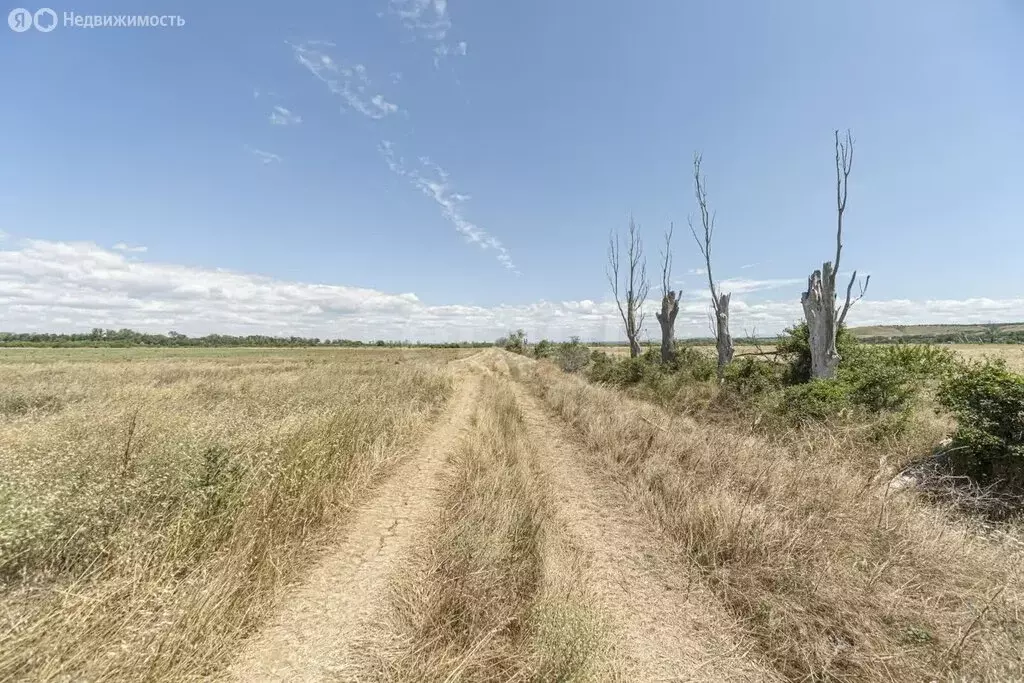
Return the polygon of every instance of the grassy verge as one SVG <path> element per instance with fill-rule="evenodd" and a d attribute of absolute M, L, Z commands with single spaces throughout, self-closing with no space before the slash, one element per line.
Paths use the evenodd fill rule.
<path fill-rule="evenodd" d="M 487 377 L 473 431 L 452 458 L 452 471 L 445 485 L 444 502 L 431 539 L 419 549 L 411 572 L 397 580 L 393 612 L 402 643 L 378 669 L 379 678 L 404 681 L 439 680 L 498 681 L 608 680 L 608 672 L 601 660 L 602 638 L 573 565 L 573 549 L 555 536 L 547 512 L 545 485 L 531 463 L 531 451 L 523 419 L 511 393 L 494 377 Z"/>
<path fill-rule="evenodd" d="M 0 680 L 35 679 L 115 680 L 191 680 L 214 671 L 225 662 L 237 640 L 261 622 L 284 585 L 297 577 L 324 527 L 343 518 L 346 510 L 386 471 L 451 393 L 450 379 L 429 364 L 398 363 L 398 354 L 354 355 L 339 351 L 218 358 L 123 358 L 68 362 L 18 362 L 3 366 L 7 380 L 0 429 Z"/>
<path fill-rule="evenodd" d="M 698 425 L 683 417 L 670 418 L 660 409 L 537 364 L 530 384 L 540 397 L 578 432 L 583 443 L 624 485 L 670 540 L 680 545 L 726 608 L 739 618 L 765 657 L 784 677 L 794 679 L 921 680 L 944 678 L 1016 680 L 1024 676 L 1024 622 L 1020 548 L 983 538 L 963 522 L 945 516 L 908 494 L 889 491 L 884 482 L 890 470 L 883 462 L 871 472 L 866 457 L 853 457 L 837 444 L 817 443 L 813 452 L 773 446 L 761 438 L 714 425 Z"/>

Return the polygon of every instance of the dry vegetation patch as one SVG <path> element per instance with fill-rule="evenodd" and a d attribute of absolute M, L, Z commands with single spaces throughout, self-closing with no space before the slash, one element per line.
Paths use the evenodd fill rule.
<path fill-rule="evenodd" d="M 589 600 L 577 577 L 571 575 L 573 550 L 562 544 L 551 527 L 545 482 L 537 470 L 522 414 L 506 382 L 488 374 L 472 431 L 452 457 L 452 470 L 444 489 L 442 509 L 431 537 L 419 547 L 410 572 L 396 578 L 394 605 L 395 631 L 402 636 L 394 652 L 378 656 L 377 677 L 388 680 L 409 681 L 438 680 L 497 681 L 609 680 L 602 658 L 602 634 L 587 606 Z"/>
<path fill-rule="evenodd" d="M 451 393 L 451 379 L 438 367 L 454 353 L 312 351 L 156 353 L 127 350 L 85 353 L 21 351 L 0 356 L 5 396 L 0 417 L 0 631 L 0 678 L 183 679 L 210 673 L 223 664 L 235 642 L 261 622 L 284 584 L 297 577 L 322 528 L 344 518 L 346 510 L 384 474 Z"/>
<path fill-rule="evenodd" d="M 1008 540 L 996 541 L 911 495 L 890 491 L 885 484 L 892 471 L 882 463 L 872 471 L 842 449 L 816 448 L 813 453 L 773 446 L 754 436 L 665 414 L 662 410 L 536 364 L 530 384 L 550 408 L 575 428 L 585 446 L 608 467 L 609 476 L 621 477 L 668 539 L 680 546 L 718 598 L 741 621 L 767 660 L 786 678 L 928 680 L 938 678 L 1014 680 L 1024 676 L 1020 548 Z"/>

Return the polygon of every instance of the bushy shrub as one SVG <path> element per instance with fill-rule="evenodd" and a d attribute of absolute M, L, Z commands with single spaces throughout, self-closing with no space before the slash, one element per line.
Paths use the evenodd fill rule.
<path fill-rule="evenodd" d="M 1002 361 L 968 365 L 947 377 L 941 384 L 938 395 L 940 403 L 954 413 L 958 422 L 951 451 L 970 473 L 983 481 L 990 480 L 999 472 L 1004 472 L 1009 468 L 1018 474 L 1024 467 L 1024 376 L 1010 372 Z"/>
<path fill-rule="evenodd" d="M 822 421 L 841 416 L 852 408 L 849 385 L 834 379 L 813 381 L 788 387 L 781 393 L 777 411 L 793 422 L 800 423 Z"/>
<path fill-rule="evenodd" d="M 591 352 L 590 359 L 590 367 L 588 373 L 588 377 L 591 381 L 599 383 L 609 383 L 613 370 L 615 362 L 613 358 L 606 352 L 596 349 Z"/>
<path fill-rule="evenodd" d="M 697 381 L 708 381 L 717 375 L 717 362 L 711 355 L 695 347 L 676 344 L 674 360 L 666 368 L 669 372 L 684 374 L 687 378 Z"/>
<path fill-rule="evenodd" d="M 623 387 L 639 383 L 646 377 L 651 377 L 658 371 L 659 366 L 642 356 L 634 358 L 615 358 L 604 352 L 596 351 L 591 354 L 591 366 L 587 377 L 594 382 Z"/>
<path fill-rule="evenodd" d="M 539 359 L 550 357 L 555 351 L 555 345 L 547 339 L 541 339 L 534 347 L 533 352 L 535 357 Z"/>
<path fill-rule="evenodd" d="M 579 337 L 573 336 L 570 341 L 558 345 L 556 356 L 556 361 L 561 369 L 566 372 L 573 373 L 577 372 L 585 368 L 590 361 L 590 349 L 581 343 Z"/>
<path fill-rule="evenodd" d="M 786 367 L 773 361 L 746 356 L 735 360 L 725 368 L 724 378 L 725 386 L 742 397 L 750 397 L 764 394 L 782 387 Z"/>
<path fill-rule="evenodd" d="M 502 347 L 507 351 L 522 354 L 525 352 L 527 341 L 526 333 L 520 329 L 510 333 L 505 337 L 500 338 L 496 341 L 496 345 Z"/>
<path fill-rule="evenodd" d="M 850 344 L 837 372 L 838 379 L 850 386 L 852 402 L 872 412 L 899 411 L 907 409 L 931 380 L 940 380 L 954 370 L 958 362 L 949 350 L 931 346 L 898 344 L 873 346 L 860 344 Z"/>

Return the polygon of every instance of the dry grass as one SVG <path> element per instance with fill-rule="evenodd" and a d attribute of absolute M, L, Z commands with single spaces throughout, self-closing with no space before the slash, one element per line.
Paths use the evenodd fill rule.
<path fill-rule="evenodd" d="M 1004 359 L 1008 368 L 1012 371 L 1024 374 L 1024 345 L 1020 344 L 956 344 L 950 346 L 956 353 L 969 360 Z"/>
<path fill-rule="evenodd" d="M 832 680 L 1020 680 L 1024 675 L 1024 625 L 1020 546 L 1007 537 L 996 541 L 906 492 L 891 491 L 886 484 L 893 470 L 882 462 L 872 470 L 863 464 L 871 460 L 819 442 L 813 451 L 775 447 L 757 437 L 675 416 L 614 391 L 592 386 L 537 363 L 530 384 L 546 403 L 578 432 L 581 441 L 612 477 L 618 478 L 670 541 L 680 547 L 724 606 L 742 622 L 765 658 L 785 678 Z"/>
<path fill-rule="evenodd" d="M 236 642 L 266 617 L 285 583 L 296 578 L 320 537 L 317 531 L 338 520 L 385 473 L 451 392 L 450 378 L 437 369 L 452 352 L 251 351 L 31 350 L 0 354 L 4 385 L 0 392 L 0 657 L 0 679 L 185 680 L 211 673 L 224 663 Z"/>
<path fill-rule="evenodd" d="M 395 652 L 381 656 L 377 677 L 397 681 L 453 680 L 474 681 L 517 681 L 608 680 L 608 671 L 601 662 L 601 632 L 585 605 L 588 600 L 563 546 L 550 527 L 546 485 L 535 466 L 523 416 L 505 382 L 487 376 L 473 430 L 452 459 L 452 471 L 446 483 L 443 506 L 431 539 L 420 547 L 411 572 L 397 579 L 394 602 L 395 628 L 402 638 Z"/>

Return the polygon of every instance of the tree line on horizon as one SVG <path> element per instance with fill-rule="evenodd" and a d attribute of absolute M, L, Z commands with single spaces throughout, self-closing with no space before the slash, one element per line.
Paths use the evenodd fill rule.
<path fill-rule="evenodd" d="M 385 347 L 474 348 L 493 346 L 493 342 L 446 342 L 436 343 L 390 340 L 367 341 L 344 339 L 326 339 L 295 336 L 239 335 L 212 334 L 193 337 L 174 331 L 164 334 L 145 333 L 125 328 L 119 330 L 95 328 L 87 333 L 20 333 L 0 332 L 0 346 L 12 347 L 23 346 L 58 347 L 132 347 L 141 346 L 164 347 Z"/>

